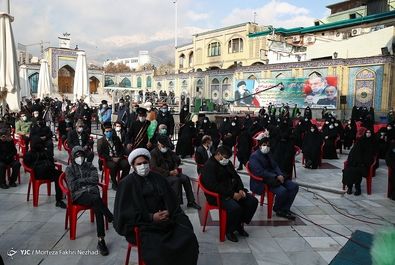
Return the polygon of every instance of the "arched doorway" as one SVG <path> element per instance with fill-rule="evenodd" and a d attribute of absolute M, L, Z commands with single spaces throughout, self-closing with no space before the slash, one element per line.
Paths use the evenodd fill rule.
<path fill-rule="evenodd" d="M 100 81 L 94 76 L 90 77 L 89 81 L 90 89 L 90 93 L 97 93 L 97 89 L 99 86 Z"/>
<path fill-rule="evenodd" d="M 30 84 L 31 92 L 33 93 L 37 93 L 38 84 L 39 74 L 40 73 L 35 73 L 31 75 L 30 75 L 28 79 Z"/>
<path fill-rule="evenodd" d="M 59 69 L 58 74 L 58 83 L 59 93 L 73 93 L 73 87 L 75 71 L 74 70 L 71 66 L 67 65 L 66 65 Z"/>

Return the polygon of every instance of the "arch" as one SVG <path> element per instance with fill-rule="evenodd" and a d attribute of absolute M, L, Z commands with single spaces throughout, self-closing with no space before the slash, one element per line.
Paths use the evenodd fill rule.
<path fill-rule="evenodd" d="M 183 53 L 179 56 L 179 68 L 184 68 L 185 56 Z"/>
<path fill-rule="evenodd" d="M 65 65 L 58 70 L 58 85 L 59 93 L 73 93 L 73 86 L 74 82 L 75 70 L 69 65 Z"/>
<path fill-rule="evenodd" d="M 28 77 L 28 78 L 32 94 L 33 93 L 37 93 L 38 85 L 39 73 L 37 72 L 32 74 Z"/>
<path fill-rule="evenodd" d="M 161 90 L 160 89 L 162 88 L 162 86 L 161 82 L 157 82 L 157 89 Z"/>
<path fill-rule="evenodd" d="M 227 77 L 225 77 L 222 82 L 222 91 L 224 92 L 228 90 L 230 91 L 231 84 L 229 78 Z"/>
<path fill-rule="evenodd" d="M 173 81 L 169 81 L 168 85 L 169 91 L 174 91 L 174 82 Z"/>
<path fill-rule="evenodd" d="M 196 92 L 203 92 L 203 81 L 200 79 L 198 79 L 196 83 Z"/>
<path fill-rule="evenodd" d="M 312 77 L 322 77 L 323 76 L 320 72 L 316 71 L 311 72 L 308 76 L 309 78 Z"/>
<path fill-rule="evenodd" d="M 129 78 L 125 77 L 126 78 L 123 78 L 119 85 L 120 87 L 131 88 L 131 82 Z"/>
<path fill-rule="evenodd" d="M 90 93 L 97 93 L 97 88 L 98 88 L 100 83 L 99 79 L 94 76 L 93 76 L 89 78 L 89 81 Z"/>
<path fill-rule="evenodd" d="M 188 65 L 190 68 L 193 67 L 194 61 L 194 55 L 193 51 L 191 51 L 188 56 Z"/>
<path fill-rule="evenodd" d="M 112 86 L 115 84 L 114 79 L 113 81 L 112 77 L 108 76 L 105 76 L 105 85 L 104 85 L 105 87 Z"/>
<path fill-rule="evenodd" d="M 355 98 L 355 105 L 358 107 L 373 107 L 374 103 L 375 90 L 376 86 L 376 72 L 373 70 L 368 68 L 364 68 L 362 69 L 356 73 L 355 78 L 355 84 L 354 88 Z"/>
<path fill-rule="evenodd" d="M 257 79 L 255 75 L 251 74 L 253 75 L 251 75 L 246 79 L 252 80 L 256 80 Z"/>
<path fill-rule="evenodd" d="M 203 70 L 201 68 L 197 68 L 196 71 L 197 72 L 202 72 Z"/>
<path fill-rule="evenodd" d="M 151 88 L 152 86 L 152 80 L 151 76 L 148 76 L 146 79 L 146 86 L 147 88 Z"/>
<path fill-rule="evenodd" d="M 137 79 L 137 87 L 140 88 L 142 87 L 142 81 L 141 76 L 138 76 Z"/>
<path fill-rule="evenodd" d="M 259 62 L 255 62 L 251 64 L 251 66 L 255 66 L 266 65 L 262 62 L 258 61 Z"/>
<path fill-rule="evenodd" d="M 285 75 L 282 73 L 280 73 L 275 76 L 276 80 L 278 78 L 285 78 Z"/>

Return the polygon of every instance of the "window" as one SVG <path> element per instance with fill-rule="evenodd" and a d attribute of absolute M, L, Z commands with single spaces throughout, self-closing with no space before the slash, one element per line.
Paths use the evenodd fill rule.
<path fill-rule="evenodd" d="M 188 87 L 188 83 L 185 79 L 184 81 L 183 79 L 181 87 L 182 92 L 187 91 Z"/>
<path fill-rule="evenodd" d="M 129 79 L 125 77 L 121 82 L 120 85 L 120 87 L 129 87 L 130 89 L 131 85 L 131 81 Z"/>
<path fill-rule="evenodd" d="M 140 76 L 138 77 L 137 78 L 137 87 L 140 88 L 142 87 L 142 80 Z"/>
<path fill-rule="evenodd" d="M 220 84 L 219 80 L 215 78 L 214 78 L 211 83 L 211 88 L 212 92 L 214 90 L 219 90 Z"/>
<path fill-rule="evenodd" d="M 39 74 L 40 73 L 36 73 L 32 74 L 29 78 L 29 82 L 32 94 L 33 93 L 37 93 L 38 84 Z"/>
<path fill-rule="evenodd" d="M 242 52 L 243 50 L 243 39 L 241 38 L 234 38 L 236 39 L 231 39 L 228 43 L 228 53 L 235 53 Z"/>
<path fill-rule="evenodd" d="M 113 86 L 115 84 L 111 77 L 106 76 L 105 79 L 105 87 L 109 86 Z"/>
<path fill-rule="evenodd" d="M 221 55 L 221 51 L 220 50 L 221 46 L 219 42 L 214 42 L 210 44 L 209 43 L 208 50 L 208 56 L 210 57 L 214 56 L 218 56 Z"/>
<path fill-rule="evenodd" d="M 194 57 L 193 52 L 190 52 L 189 56 L 189 60 L 188 61 L 189 67 L 193 67 L 193 59 Z"/>
<path fill-rule="evenodd" d="M 146 80 L 146 86 L 147 88 L 151 88 L 151 83 L 152 81 L 150 76 L 148 76 Z"/>
<path fill-rule="evenodd" d="M 228 89 L 229 89 L 231 84 L 230 83 L 229 78 L 225 78 L 222 83 L 222 91 L 224 91 Z"/>
<path fill-rule="evenodd" d="M 184 68 L 185 56 L 184 54 L 181 54 L 179 58 L 179 68 Z"/>
<path fill-rule="evenodd" d="M 356 13 L 351 13 L 353 14 L 349 14 L 349 18 L 351 19 L 355 19 L 356 17 Z"/>
<path fill-rule="evenodd" d="M 170 81 L 169 84 L 169 91 L 174 91 L 174 85 L 173 81 Z"/>
<path fill-rule="evenodd" d="M 157 89 L 161 89 L 162 87 L 161 82 L 157 82 Z"/>
<path fill-rule="evenodd" d="M 203 92 L 203 82 L 200 78 L 197 82 L 196 87 L 196 92 Z"/>
<path fill-rule="evenodd" d="M 251 75 L 247 78 L 250 80 L 256 80 L 257 78 L 256 79 L 255 75 Z"/>

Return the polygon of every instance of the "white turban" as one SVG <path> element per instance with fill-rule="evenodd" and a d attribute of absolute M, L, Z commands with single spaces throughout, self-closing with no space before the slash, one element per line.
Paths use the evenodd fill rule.
<path fill-rule="evenodd" d="M 132 165 L 133 161 L 138 157 L 140 156 L 144 156 L 148 158 L 150 161 L 151 157 L 150 153 L 147 149 L 143 148 L 138 148 L 134 150 L 129 154 L 128 159 L 129 164 Z"/>

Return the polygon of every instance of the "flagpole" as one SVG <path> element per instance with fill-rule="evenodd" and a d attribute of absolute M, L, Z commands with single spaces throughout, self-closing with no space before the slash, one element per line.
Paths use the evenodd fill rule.
<path fill-rule="evenodd" d="M 10 14 L 10 0 L 6 0 L 6 8 L 7 14 Z"/>

